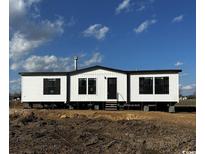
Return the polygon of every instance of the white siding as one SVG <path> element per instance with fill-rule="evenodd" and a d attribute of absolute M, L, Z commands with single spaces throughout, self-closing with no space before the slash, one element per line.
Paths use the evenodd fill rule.
<path fill-rule="evenodd" d="M 70 78 L 70 90 L 71 88 L 70 97 L 70 101 L 112 101 L 114 100 L 107 99 L 107 78 L 112 77 L 116 77 L 117 79 L 117 101 L 127 101 L 127 76 L 126 74 L 110 71 L 105 70 L 101 69 L 99 69 L 97 70 L 91 71 L 74 75 L 73 74 Z M 87 95 L 78 94 L 78 79 L 81 78 L 96 78 L 96 94 L 85 94 Z"/>
<path fill-rule="evenodd" d="M 131 75 L 130 78 L 130 101 L 150 102 L 166 102 L 171 101 L 178 102 L 179 100 L 179 74 L 148 74 L 144 75 Z M 153 83 L 154 81 L 154 77 L 165 77 L 165 76 L 169 77 L 169 94 L 154 94 L 154 90 L 153 89 L 153 94 L 139 94 L 139 77 L 153 77 Z"/>
<path fill-rule="evenodd" d="M 65 76 L 22 76 L 21 78 L 22 96 L 22 102 L 66 102 L 67 90 L 67 77 Z M 43 92 L 43 79 L 45 78 L 60 78 L 60 95 L 44 95 Z"/>

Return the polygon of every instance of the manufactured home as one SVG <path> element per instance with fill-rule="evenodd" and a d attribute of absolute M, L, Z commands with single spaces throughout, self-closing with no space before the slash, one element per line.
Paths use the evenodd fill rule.
<path fill-rule="evenodd" d="M 177 69 L 161 70 L 148 70 L 128 71 L 99 66 L 94 66 L 87 68 L 81 69 L 69 72 L 23 72 L 19 73 L 21 76 L 21 99 L 24 104 L 28 104 L 32 107 L 33 104 L 41 104 L 42 106 L 46 105 L 67 106 L 72 109 L 72 108 L 87 109 L 85 108 L 102 109 L 111 110 L 135 108 L 141 109 L 148 112 L 152 108 L 156 109 L 163 108 L 167 108 L 170 112 L 174 112 L 174 106 L 179 100 L 179 73 L 182 71 Z"/>

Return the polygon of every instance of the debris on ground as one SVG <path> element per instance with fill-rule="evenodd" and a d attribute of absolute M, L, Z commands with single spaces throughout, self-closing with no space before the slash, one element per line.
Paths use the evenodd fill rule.
<path fill-rule="evenodd" d="M 27 110 L 10 110 L 10 144 L 9 149 L 10 153 L 69 153 L 73 154 L 80 153 L 123 153 L 127 154 L 138 153 L 154 154 L 163 153 L 182 153 L 182 151 L 196 151 L 196 146 L 195 115 L 186 113 L 182 114 L 157 113 L 131 112 L 128 113 L 128 120 L 125 116 L 127 112 L 107 112 L 80 111 L 48 110 Z M 161 115 L 165 115 L 162 118 L 156 118 Z M 113 119 L 107 117 L 112 114 Z M 119 118 L 118 116 L 122 116 L 124 118 Z"/>

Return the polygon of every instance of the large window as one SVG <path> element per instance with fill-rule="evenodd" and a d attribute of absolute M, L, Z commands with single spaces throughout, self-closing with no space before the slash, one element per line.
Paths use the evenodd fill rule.
<path fill-rule="evenodd" d="M 77 85 L 79 85 L 78 89 L 78 93 L 81 94 L 86 94 L 87 92 L 86 93 L 87 89 L 86 91 L 87 87 L 87 82 L 86 78 L 79 78 L 79 84 Z"/>
<path fill-rule="evenodd" d="M 169 94 L 169 77 L 155 77 L 155 94 Z"/>
<path fill-rule="evenodd" d="M 48 78 L 43 80 L 44 90 L 44 95 L 59 95 L 60 93 L 60 79 L 58 78 Z"/>
<path fill-rule="evenodd" d="M 96 78 L 88 78 L 88 94 L 96 94 Z"/>
<path fill-rule="evenodd" d="M 151 77 L 140 77 L 139 80 L 139 93 L 142 94 L 153 94 L 153 78 Z"/>

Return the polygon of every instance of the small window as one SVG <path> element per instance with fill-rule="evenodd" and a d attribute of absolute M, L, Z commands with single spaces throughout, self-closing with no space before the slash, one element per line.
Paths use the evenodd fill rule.
<path fill-rule="evenodd" d="M 46 79 L 42 80 L 44 81 L 44 95 L 59 95 L 60 93 L 60 79 L 58 78 L 48 78 L 50 79 Z"/>
<path fill-rule="evenodd" d="M 139 80 L 139 94 L 153 94 L 153 78 L 151 77 L 140 77 Z"/>
<path fill-rule="evenodd" d="M 155 94 L 169 94 L 169 77 L 156 77 L 155 80 Z"/>
<path fill-rule="evenodd" d="M 88 94 L 96 94 L 96 78 L 88 78 Z"/>
<path fill-rule="evenodd" d="M 87 87 L 86 89 L 87 82 L 86 78 L 79 78 L 79 82 L 78 83 L 79 86 L 78 89 L 79 87 L 78 92 L 80 94 L 86 94 L 86 91 Z"/>

